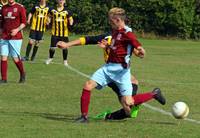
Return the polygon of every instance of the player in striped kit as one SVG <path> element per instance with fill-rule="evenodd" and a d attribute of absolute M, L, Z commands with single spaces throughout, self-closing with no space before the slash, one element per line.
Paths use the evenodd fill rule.
<path fill-rule="evenodd" d="M 46 0 L 40 0 L 39 4 L 36 4 L 32 9 L 28 16 L 27 24 L 30 24 L 31 22 L 31 28 L 29 36 L 29 41 L 26 50 L 26 54 L 24 58 L 23 59 L 24 61 L 28 61 L 29 59 L 29 55 L 31 51 L 31 50 L 33 46 L 33 53 L 32 51 L 31 61 L 34 61 L 35 57 L 39 47 L 39 43 L 43 40 L 43 35 L 46 30 L 46 26 L 48 23 L 48 13 L 50 12 L 50 8 L 48 6 L 46 2 Z M 31 21 L 32 18 L 32 23 Z"/>
<path fill-rule="evenodd" d="M 58 41 L 62 41 L 67 42 L 69 41 L 68 37 L 69 33 L 68 27 L 73 25 L 73 20 L 72 13 L 64 6 L 65 2 L 65 0 L 57 0 L 57 7 L 51 10 L 50 15 L 51 13 L 52 30 L 51 43 L 49 51 L 49 57 L 45 62 L 47 65 L 51 63 L 54 57 L 55 50 L 56 48 L 56 44 Z M 68 54 L 68 52 L 67 48 L 62 50 L 63 56 L 63 62 L 65 66 L 68 66 L 67 58 Z"/>

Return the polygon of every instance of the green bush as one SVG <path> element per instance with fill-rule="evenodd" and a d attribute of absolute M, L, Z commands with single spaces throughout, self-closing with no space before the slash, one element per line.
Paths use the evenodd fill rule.
<path fill-rule="evenodd" d="M 164 36 L 170 36 L 187 39 L 190 38 L 196 39 L 200 39 L 200 19 L 199 15 L 200 11 L 200 0 L 185 0 L 183 1 L 177 0 L 120 0 L 67 0 L 66 6 L 72 11 L 75 20 L 75 24 L 72 30 L 76 33 L 81 34 L 105 32 L 109 31 L 110 29 L 107 18 L 107 13 L 111 7 L 120 7 L 125 9 L 127 13 L 128 17 L 128 23 L 135 31 L 142 32 L 148 32 L 153 33 L 157 35 Z M 39 1 L 23 0 L 17 0 L 26 6 L 28 13 L 32 6 Z M 49 6 L 55 6 L 55 1 L 49 1 Z"/>

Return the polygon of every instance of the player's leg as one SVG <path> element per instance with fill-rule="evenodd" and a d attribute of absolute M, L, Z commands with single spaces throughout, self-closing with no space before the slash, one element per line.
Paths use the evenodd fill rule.
<path fill-rule="evenodd" d="M 64 49 L 62 49 L 63 59 L 63 64 L 66 66 L 68 66 L 68 60 L 67 62 L 68 53 L 68 49 L 66 48 Z M 66 42 L 70 42 L 69 41 L 68 37 L 64 37 L 63 36 L 62 41 Z"/>
<path fill-rule="evenodd" d="M 33 48 L 32 56 L 31 57 L 31 61 L 34 61 L 36 55 L 39 47 L 39 42 L 40 44 L 43 39 L 43 32 L 39 31 L 36 31 L 36 39 L 35 44 Z"/>
<path fill-rule="evenodd" d="M 113 118 L 117 120 L 124 119 L 128 117 L 130 117 L 126 115 L 124 109 L 122 108 L 118 110 L 111 113 L 107 113 L 109 114 L 113 114 Z M 131 75 L 132 91 L 132 96 L 136 95 L 137 94 L 138 86 L 138 80 L 132 75 Z M 107 85 L 111 88 L 112 88 L 112 89 L 117 95 L 120 102 L 122 96 L 120 94 L 118 86 L 117 87 L 116 83 L 112 82 Z M 138 115 L 137 114 L 139 108 L 138 107 L 134 108 L 136 107 L 130 107 L 132 108 L 131 113 L 132 114 L 134 114 L 134 117 Z"/>
<path fill-rule="evenodd" d="M 119 96 L 118 96 L 120 100 L 120 102 L 123 108 L 114 112 L 107 114 L 105 118 L 107 120 L 119 120 L 124 119 L 128 117 L 130 117 L 131 111 L 131 106 L 133 105 L 134 101 L 132 97 L 132 87 L 130 76 L 128 78 L 128 75 L 126 81 L 122 81 L 121 83 L 115 82 L 115 83 L 119 89 Z"/>
<path fill-rule="evenodd" d="M 58 37 L 54 36 L 51 36 L 51 42 L 49 50 L 49 57 L 45 62 L 47 65 L 51 63 L 54 57 L 56 46 L 57 41 L 58 43 Z"/>
<path fill-rule="evenodd" d="M 132 96 L 137 94 L 138 86 L 138 81 L 135 76 L 131 75 L 132 90 Z M 108 88 L 109 87 L 116 93 L 118 97 L 120 96 L 119 89 L 116 84 L 117 83 L 112 82 L 108 84 Z"/>
<path fill-rule="evenodd" d="M 88 82 L 87 80 L 83 88 L 81 97 L 80 100 L 81 98 L 80 104 L 81 102 L 81 117 L 77 118 L 75 121 L 77 122 L 84 123 L 88 122 L 88 114 L 90 101 L 91 93 L 92 89 L 96 87 L 97 85 L 97 83 L 93 80 L 89 80 Z"/>
<path fill-rule="evenodd" d="M 29 59 L 29 55 L 31 51 L 33 46 L 35 43 L 36 34 L 35 31 L 31 30 L 29 36 L 29 41 L 27 45 L 26 50 L 25 57 L 23 59 L 24 61 L 28 61 Z"/>
<path fill-rule="evenodd" d="M 7 69 L 8 67 L 7 56 L 1 56 L 1 77 L 0 84 L 2 84 L 7 83 Z"/>
<path fill-rule="evenodd" d="M 63 56 L 63 64 L 66 66 L 68 66 L 67 56 L 68 54 L 68 49 L 64 49 L 62 50 Z"/>
<path fill-rule="evenodd" d="M 95 88 L 100 89 L 106 85 L 107 85 L 107 78 L 103 70 L 103 68 L 101 68 L 97 70 L 92 76 L 90 80 L 86 82 L 83 88 L 81 98 L 81 117 L 77 119 L 76 118 L 76 122 L 85 123 L 83 122 L 88 122 L 88 112 L 90 100 L 91 92 L 91 90 Z"/>
<path fill-rule="evenodd" d="M 1 79 L 0 84 L 8 83 L 7 82 L 7 75 L 8 61 L 7 63 L 9 53 L 9 49 L 8 44 L 9 44 L 7 40 L 2 40 L 2 43 L 0 47 L 1 57 Z"/>
<path fill-rule="evenodd" d="M 153 99 L 157 100 L 160 104 L 165 105 L 166 101 L 165 97 L 163 96 L 160 89 L 159 88 L 155 88 L 152 92 L 150 92 L 134 95 L 136 96 L 133 96 L 134 101 L 134 105 L 139 105 Z"/>
<path fill-rule="evenodd" d="M 20 54 L 22 44 L 22 40 L 9 40 L 10 54 L 13 59 L 14 62 L 20 74 L 19 84 L 20 83 L 24 83 L 25 81 L 25 71 L 23 65 L 23 63 L 21 59 Z"/>
<path fill-rule="evenodd" d="M 138 87 L 139 83 L 135 76 L 131 75 L 132 91 L 132 96 L 137 94 Z"/>
<path fill-rule="evenodd" d="M 23 59 L 24 61 L 28 61 L 29 59 L 29 55 L 32 49 L 33 44 L 34 46 L 35 40 L 31 39 L 29 39 L 29 41 L 27 45 L 26 50 L 25 57 Z"/>
<path fill-rule="evenodd" d="M 165 98 L 162 94 L 160 89 L 159 88 L 155 88 L 152 92 L 148 92 L 140 94 L 135 94 L 137 95 L 132 96 L 134 102 L 134 106 L 136 106 L 141 105 L 141 104 L 153 99 L 157 100 L 160 104 L 164 105 L 166 103 L 166 99 Z M 108 120 L 118 120 L 123 119 L 129 117 L 130 117 L 125 111 L 124 107 L 123 109 L 116 111 L 112 113 L 106 115 L 105 119 Z"/>
<path fill-rule="evenodd" d="M 32 56 L 31 57 L 31 61 L 34 61 L 35 57 L 39 47 L 39 41 L 36 41 L 34 46 L 33 49 Z"/>

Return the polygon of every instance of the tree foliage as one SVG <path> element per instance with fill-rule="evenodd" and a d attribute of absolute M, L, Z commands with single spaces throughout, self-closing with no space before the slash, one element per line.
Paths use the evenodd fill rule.
<path fill-rule="evenodd" d="M 84 34 L 94 32 L 105 32 L 109 30 L 109 26 L 107 18 L 107 13 L 111 7 L 120 7 L 126 9 L 128 19 L 128 23 L 133 29 L 137 31 L 148 32 L 152 32 L 159 35 L 166 36 L 172 36 L 184 38 L 189 38 L 200 39 L 200 0 L 183 0 L 185 1 L 177 0 L 117 0 L 67 0 L 66 6 L 72 11 L 75 20 L 75 24 L 72 30 L 77 33 L 82 33 Z M 17 0 L 21 3 L 26 6 L 28 13 L 32 6 L 39 1 L 25 0 Z M 55 5 L 55 1 L 49 1 L 48 2 L 50 6 Z"/>

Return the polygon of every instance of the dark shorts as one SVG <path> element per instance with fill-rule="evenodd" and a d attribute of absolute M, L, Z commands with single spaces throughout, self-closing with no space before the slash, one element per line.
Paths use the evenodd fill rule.
<path fill-rule="evenodd" d="M 57 42 L 60 41 L 69 42 L 69 41 L 68 37 L 61 37 L 55 36 L 51 36 L 51 43 L 50 47 L 56 47 Z"/>
<path fill-rule="evenodd" d="M 43 33 L 45 32 L 38 31 L 30 30 L 29 38 L 33 40 L 34 40 L 38 41 L 43 40 Z"/>

